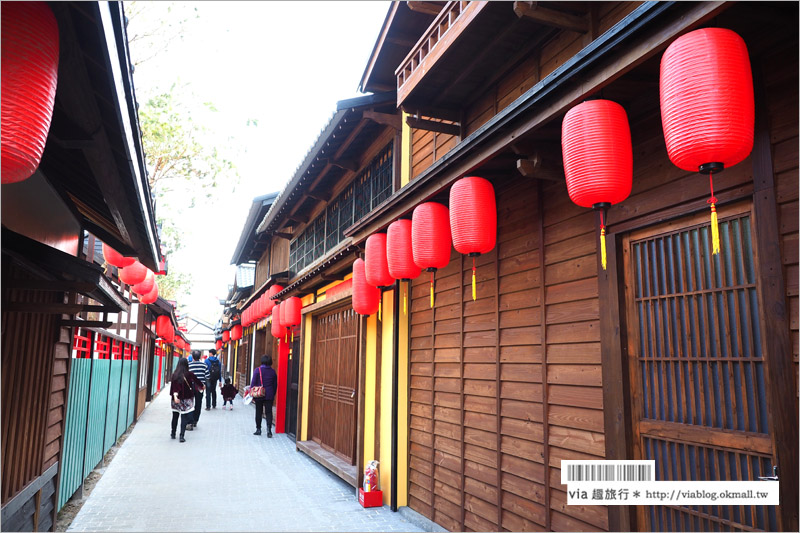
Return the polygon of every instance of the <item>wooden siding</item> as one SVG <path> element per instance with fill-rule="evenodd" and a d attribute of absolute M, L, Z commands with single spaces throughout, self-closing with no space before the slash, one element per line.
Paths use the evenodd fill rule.
<path fill-rule="evenodd" d="M 418 175 L 443 156 L 450 150 L 457 145 L 459 139 L 458 136 L 418 129 L 412 129 L 412 163 L 411 180 Z M 421 117 L 429 120 L 427 117 Z M 442 121 L 448 123 L 448 121 Z"/>

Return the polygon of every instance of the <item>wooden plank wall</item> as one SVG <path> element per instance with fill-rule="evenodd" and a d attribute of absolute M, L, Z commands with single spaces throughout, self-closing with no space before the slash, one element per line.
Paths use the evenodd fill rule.
<path fill-rule="evenodd" d="M 412 179 L 418 175 L 454 147 L 458 142 L 458 136 L 435 132 L 416 129 L 412 129 L 412 162 L 411 177 Z M 435 120 L 428 117 L 421 117 L 428 120 Z M 442 122 L 450 123 L 447 120 Z"/>

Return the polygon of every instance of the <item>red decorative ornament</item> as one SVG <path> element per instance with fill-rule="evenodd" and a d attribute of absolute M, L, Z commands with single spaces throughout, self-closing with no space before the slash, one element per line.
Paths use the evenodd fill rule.
<path fill-rule="evenodd" d="M 604 100 L 591 100 L 579 104 L 568 111 L 562 123 L 562 152 L 567 188 L 570 199 L 579 206 L 600 210 L 601 224 L 600 242 L 602 269 L 606 269 L 605 225 L 607 209 L 612 205 L 621 202 L 629 196 L 632 185 L 632 149 L 630 131 L 625 110 L 615 102 Z"/>
<path fill-rule="evenodd" d="M 230 330 L 228 329 L 224 329 L 222 332 L 222 338 L 223 342 L 227 342 L 226 343 L 230 341 Z"/>
<path fill-rule="evenodd" d="M 220 340 L 216 340 L 215 345 L 215 349 L 219 352 L 223 347 L 223 342 Z"/>
<path fill-rule="evenodd" d="M 120 281 L 130 286 L 132 286 L 142 282 L 146 277 L 148 269 L 138 261 L 134 261 L 134 263 L 126 267 L 120 268 L 118 273 Z"/>
<path fill-rule="evenodd" d="M 109 264 L 119 268 L 132 265 L 136 260 L 134 257 L 125 257 L 123 256 L 111 247 L 104 243 L 102 245 L 104 260 Z"/>
<path fill-rule="evenodd" d="M 139 297 L 139 302 L 142 304 L 150 304 L 155 303 L 159 295 L 158 287 L 157 283 L 154 283 L 151 291 L 146 294 Z"/>
<path fill-rule="evenodd" d="M 1 63 L 2 109 L 0 116 L 0 143 L 2 184 L 20 182 L 30 177 L 40 164 L 52 118 L 56 91 L 59 51 L 59 35 L 57 22 L 46 2 L 15 2 L 2 5 L 2 59 Z"/>
<path fill-rule="evenodd" d="M 662 57 L 660 68 L 660 99 L 662 123 L 668 155 L 671 161 L 681 169 L 709 175 L 711 196 L 708 202 L 711 208 L 712 254 L 718 254 L 720 250 L 716 204 L 713 188 L 713 175 L 744 160 L 752 151 L 754 135 L 754 94 L 751 68 L 747 48 L 743 39 L 733 31 L 722 28 L 706 28 L 687 33 L 674 41 L 667 49 Z"/>
<path fill-rule="evenodd" d="M 132 286 L 131 289 L 133 292 L 140 295 L 149 293 L 153 288 L 155 284 L 155 276 L 153 272 L 149 269 L 147 269 L 145 279 L 139 283 Z"/>
<path fill-rule="evenodd" d="M 235 324 L 231 327 L 230 336 L 231 340 L 236 341 L 241 339 L 242 337 L 242 325 L 240 324 Z"/>
<path fill-rule="evenodd" d="M 434 305 L 434 273 L 437 269 L 446 267 L 449 262 L 452 244 L 448 208 L 441 204 L 433 202 L 421 204 L 415 208 L 412 214 L 412 250 L 414 263 L 420 268 L 431 273 L 430 286 L 430 293 L 431 309 Z"/>
<path fill-rule="evenodd" d="M 387 251 L 387 235 L 384 233 L 377 233 L 367 237 L 364 261 L 365 263 L 365 276 L 368 284 L 373 285 L 384 291 L 395 283 L 395 278 L 391 276 L 388 268 Z M 378 320 L 381 320 L 381 297 L 379 300 Z"/>
<path fill-rule="evenodd" d="M 172 324 L 169 316 L 165 315 L 158 315 L 156 322 L 156 332 L 157 336 L 161 338 L 168 343 L 173 342 L 175 334 L 174 328 Z"/>
<path fill-rule="evenodd" d="M 279 303 L 273 299 L 278 293 L 284 290 L 284 286 L 275 284 L 271 286 L 267 291 L 265 300 L 266 304 L 266 308 L 265 314 L 268 315 L 272 312 L 273 307 Z"/>
<path fill-rule="evenodd" d="M 280 316 L 281 314 L 281 304 L 278 304 L 273 307 L 271 314 L 272 315 L 271 328 L 271 333 L 274 338 L 280 339 L 284 336 L 285 332 L 284 327 L 283 329 Z"/>
<path fill-rule="evenodd" d="M 473 176 L 460 179 L 450 189 L 450 226 L 454 248 L 460 253 L 473 257 L 472 278 L 472 298 L 476 301 L 476 274 L 475 257 L 492 250 L 496 246 L 497 223 L 497 213 L 494 189 L 491 183 L 482 177 Z"/>
<path fill-rule="evenodd" d="M 362 258 L 357 258 L 353 264 L 352 289 L 352 305 L 355 312 L 361 315 L 371 315 L 377 312 L 380 304 L 381 292 L 378 288 L 367 283 L 365 273 L 365 264 Z"/>
<path fill-rule="evenodd" d="M 396 279 L 407 282 L 418 277 L 421 273 L 421 268 L 414 264 L 412 246 L 412 221 L 407 219 L 401 219 L 390 224 L 387 230 L 387 237 L 386 248 L 387 264 L 390 275 Z M 406 288 L 404 288 L 403 301 L 404 314 L 407 314 L 407 297 Z"/>

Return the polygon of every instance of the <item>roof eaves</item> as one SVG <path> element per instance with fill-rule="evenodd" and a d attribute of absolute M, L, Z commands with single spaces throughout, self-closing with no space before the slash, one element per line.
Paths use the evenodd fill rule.
<path fill-rule="evenodd" d="M 255 233 L 255 226 L 259 223 L 258 214 L 264 207 L 272 205 L 278 196 L 278 192 L 268 193 L 254 198 L 251 205 L 247 218 L 245 222 L 238 242 L 230 264 L 238 264 L 242 263 L 241 256 L 247 246 L 252 239 Z"/>
<path fill-rule="evenodd" d="M 373 49 L 361 78 L 359 85 L 359 91 L 363 93 L 367 91 L 366 87 L 369 83 L 369 79 L 377 62 L 378 57 L 382 48 L 391 25 L 398 8 L 399 2 L 393 1 L 390 6 L 378 36 L 373 47 Z"/>

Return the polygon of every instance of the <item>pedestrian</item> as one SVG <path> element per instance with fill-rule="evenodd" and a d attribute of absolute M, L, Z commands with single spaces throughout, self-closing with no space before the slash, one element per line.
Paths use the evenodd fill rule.
<path fill-rule="evenodd" d="M 204 386 L 199 391 L 195 389 L 195 395 L 194 416 L 188 428 L 190 431 L 197 427 L 202 409 L 203 394 L 204 390 L 208 383 L 208 369 L 205 364 L 201 359 L 201 352 L 198 350 L 193 350 L 191 354 L 192 360 L 189 364 L 189 369 Z"/>
<path fill-rule="evenodd" d="M 216 356 L 216 349 L 209 349 L 209 356 L 206 360 L 205 363 L 208 368 L 208 373 L 209 377 L 208 388 L 206 392 L 206 411 L 213 407 L 215 410 L 217 400 L 216 391 L 217 385 L 221 378 L 221 362 Z"/>
<path fill-rule="evenodd" d="M 175 439 L 179 414 L 181 419 L 180 442 L 186 442 L 184 437 L 187 426 L 193 418 L 193 414 L 195 398 L 195 388 L 203 385 L 189 369 L 188 361 L 184 358 L 180 358 L 174 371 L 171 378 L 170 390 L 172 415 L 171 428 L 171 438 Z"/>
<path fill-rule="evenodd" d="M 227 402 L 230 402 L 230 411 L 233 407 L 233 401 L 239 390 L 231 383 L 231 378 L 226 378 L 225 381 L 226 384 L 222 387 L 221 391 L 221 395 L 223 399 L 223 410 Z"/>
<path fill-rule="evenodd" d="M 266 354 L 261 356 L 261 366 L 254 370 L 251 381 L 251 391 L 253 387 L 263 387 L 263 396 L 253 396 L 256 408 L 255 416 L 256 428 L 254 435 L 261 435 L 262 417 L 266 409 L 267 427 L 267 437 L 272 438 L 272 407 L 277 385 L 277 376 L 272 366 L 272 357 Z"/>

